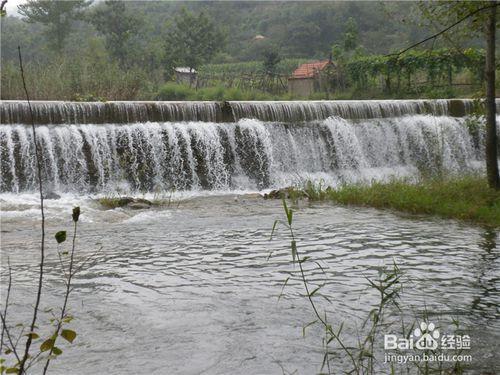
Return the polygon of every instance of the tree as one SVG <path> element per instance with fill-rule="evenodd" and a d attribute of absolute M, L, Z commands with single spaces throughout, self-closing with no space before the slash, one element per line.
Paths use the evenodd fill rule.
<path fill-rule="evenodd" d="M 266 49 L 263 53 L 263 57 L 264 59 L 263 63 L 266 74 L 272 75 L 276 74 L 277 66 L 281 60 L 281 58 L 279 52 L 275 49 Z"/>
<path fill-rule="evenodd" d="M 4 9 L 7 2 L 7 0 L 2 0 L 0 4 L 0 16 L 2 17 L 6 15 L 6 10 Z"/>
<path fill-rule="evenodd" d="M 400 54 L 429 40 L 434 40 L 439 36 L 455 28 L 459 25 L 463 26 L 469 37 L 483 35 L 486 43 L 486 57 L 485 66 L 486 88 L 485 92 L 486 116 L 486 168 L 489 187 L 500 190 L 497 143 L 496 122 L 495 85 L 495 59 L 496 25 L 497 12 L 500 4 L 497 0 L 491 1 L 456 1 L 422 3 L 421 8 L 424 16 L 429 20 L 443 24 L 449 24 L 446 28 L 431 36 L 399 52 Z"/>
<path fill-rule="evenodd" d="M 498 159 L 496 121 L 495 84 L 495 56 L 496 34 L 496 15 L 498 7 L 490 7 L 486 29 L 486 43 L 487 45 L 485 73 L 486 79 L 486 119 L 487 129 L 486 152 L 486 161 L 488 182 L 490 186 L 500 190 Z"/>
<path fill-rule="evenodd" d="M 167 64 L 170 69 L 178 65 L 188 66 L 191 69 L 196 69 L 203 64 L 210 62 L 214 55 L 223 48 L 225 41 L 225 37 L 222 31 L 216 25 L 213 20 L 201 12 L 196 16 L 182 7 L 179 15 L 174 20 L 173 25 L 170 29 L 166 37 L 166 52 Z"/>
<path fill-rule="evenodd" d="M 142 20 L 133 12 L 128 9 L 124 1 L 112 0 L 106 0 L 103 6 L 98 7 L 89 18 L 90 23 L 96 28 L 98 32 L 104 35 L 106 43 L 106 48 L 112 56 L 118 60 L 124 66 L 128 54 L 130 38 L 138 32 L 142 25 Z"/>
<path fill-rule="evenodd" d="M 45 27 L 45 34 L 49 42 L 49 47 L 60 54 L 64 48 L 64 43 L 65 39 L 72 29 L 72 22 L 82 16 L 83 10 L 91 4 L 91 1 L 81 0 L 62 1 L 52 0 L 29 0 L 25 3 L 18 6 L 19 13 L 23 16 L 25 21 L 29 23 L 42 23 Z"/>
<path fill-rule="evenodd" d="M 289 49 L 294 50 L 297 55 L 300 55 L 305 57 L 310 55 L 312 51 L 316 51 L 321 49 L 321 43 L 317 36 L 321 34 L 321 29 L 314 20 L 305 20 L 297 19 L 299 20 L 294 20 L 287 30 L 288 37 L 287 42 Z"/>
<path fill-rule="evenodd" d="M 354 18 L 350 17 L 346 23 L 345 27 L 345 31 L 343 35 L 343 43 L 345 51 L 350 51 L 354 50 L 358 47 L 359 43 L 359 36 L 358 27 L 356 22 Z"/>

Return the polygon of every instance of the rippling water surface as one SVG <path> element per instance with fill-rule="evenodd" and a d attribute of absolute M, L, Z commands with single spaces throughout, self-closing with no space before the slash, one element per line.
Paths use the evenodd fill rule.
<path fill-rule="evenodd" d="M 77 248 L 79 260 L 101 247 L 94 263 L 77 276 L 70 306 L 76 319 L 71 324 L 79 335 L 73 346 L 63 346 L 64 354 L 53 362 L 53 374 L 119 374 L 130 373 L 179 374 L 280 374 L 297 370 L 299 374 L 318 373 L 322 359 L 321 329 L 312 326 L 302 338 L 302 327 L 314 318 L 305 298 L 293 264 L 284 228 L 279 228 L 275 239 L 268 241 L 274 219 L 284 218 L 280 201 L 265 201 L 255 195 L 225 195 L 186 199 L 165 209 L 137 211 L 119 209 L 102 211 L 93 200 L 68 196 L 48 202 L 48 279 L 44 291 L 45 307 L 57 304 L 63 287 L 56 255 L 57 246 L 52 238 L 56 231 L 71 228 L 71 208 L 75 203 L 83 206 Z M 325 274 L 310 261 L 306 266 L 310 281 L 317 284 L 327 281 L 324 291 L 332 301 L 331 305 L 318 298 L 318 304 L 327 309 L 334 326 L 344 321 L 346 341 L 355 339 L 363 320 L 378 298 L 368 287 L 366 277 L 375 278 L 380 267 L 396 261 L 405 274 L 402 302 L 409 320 L 425 309 L 431 313 L 431 318 L 445 326 L 451 317 L 458 317 L 471 336 L 475 373 L 500 371 L 498 356 L 500 337 L 499 305 L 500 263 L 497 232 L 450 221 L 397 216 L 391 213 L 369 209 L 339 207 L 327 204 L 314 205 L 300 204 L 294 218 L 300 253 L 322 264 Z M 14 271 L 13 306 L 9 315 L 14 324 L 23 320 L 27 305 L 34 301 L 32 289 L 37 271 L 38 210 L 36 196 L 2 194 L 2 267 L 8 255 Z M 278 299 L 284 280 L 290 276 L 283 298 Z M 396 318 L 396 311 L 390 310 L 389 317 Z M 383 352 L 378 351 L 379 360 L 383 360 Z"/>

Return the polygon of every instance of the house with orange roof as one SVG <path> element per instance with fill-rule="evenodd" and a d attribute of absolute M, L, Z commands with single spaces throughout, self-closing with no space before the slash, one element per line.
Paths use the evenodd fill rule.
<path fill-rule="evenodd" d="M 288 79 L 288 89 L 290 93 L 299 96 L 308 96 L 314 92 L 325 91 L 328 86 L 328 72 L 332 69 L 334 65 L 331 59 L 327 60 L 316 61 L 305 63 L 299 66 Z"/>

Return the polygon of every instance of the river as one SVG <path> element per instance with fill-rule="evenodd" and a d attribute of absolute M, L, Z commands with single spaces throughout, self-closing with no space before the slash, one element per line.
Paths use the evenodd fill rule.
<path fill-rule="evenodd" d="M 293 261 L 286 229 L 279 224 L 272 242 L 269 237 L 275 220 L 285 218 L 280 200 L 262 200 L 263 191 L 311 179 L 330 185 L 400 176 L 414 177 L 438 157 L 447 172 L 459 174 L 482 168 L 482 134 L 473 134 L 463 117 L 451 116 L 444 101 L 433 104 L 391 103 L 345 104 L 341 107 L 305 104 L 299 109 L 284 105 L 233 103 L 233 122 L 218 122 L 218 107 L 200 119 L 193 119 L 195 112 L 168 111 L 186 116 L 183 120 L 142 122 L 140 110 L 130 122 L 103 124 L 78 118 L 79 104 L 72 106 L 76 122 L 62 126 L 47 114 L 59 105 L 44 104 L 37 127 L 44 147 L 44 182 L 61 198 L 47 201 L 47 270 L 42 307 L 58 307 L 64 289 L 56 251 L 67 249 L 68 244 L 57 246 L 53 236 L 58 230 L 71 230 L 71 208 L 78 204 L 83 210 L 78 228 L 77 262 L 95 253 L 92 262 L 76 275 L 70 306 L 75 319 L 68 325 L 79 334 L 73 345 L 61 344 L 63 355 L 52 362 L 52 374 L 142 373 L 161 374 L 310 374 L 320 371 L 323 355 L 321 326 L 302 328 L 314 319 Z M 319 307 L 337 329 L 344 322 L 342 335 L 350 345 L 365 331 L 361 325 L 377 302 L 377 295 L 366 279 L 376 279 L 380 269 L 396 262 L 403 272 L 400 311 L 390 306 L 374 348 L 380 374 L 390 371 L 384 363 L 383 334 L 398 333 L 402 316 L 408 327 L 423 320 L 424 311 L 442 333 L 452 333 L 451 318 L 459 318 L 461 331 L 471 336 L 471 373 L 499 372 L 500 328 L 499 255 L 498 232 L 448 220 L 404 215 L 378 210 L 301 202 L 295 208 L 294 226 L 300 255 L 311 257 L 304 264 L 311 285 L 326 284 L 320 292 L 330 299 L 315 298 Z M 6 281 L 6 258 L 13 267 L 12 303 L 8 317 L 12 325 L 25 321 L 34 297 L 39 247 L 39 202 L 36 195 L 30 132 L 26 124 L 8 123 L 0 126 L 0 141 L 2 145 L 1 222 L 2 282 Z M 131 194 L 148 198 L 160 196 L 172 198 L 169 206 L 145 210 L 103 209 L 95 199 L 113 194 Z M 350 366 L 342 352 L 334 351 L 332 358 L 333 374 Z M 12 103 L 2 108 L 4 122 L 12 116 Z M 48 311 L 41 316 L 42 333 L 50 316 Z M 87 113 L 99 117 L 98 104 Z M 289 116 L 300 116 L 294 125 Z"/>

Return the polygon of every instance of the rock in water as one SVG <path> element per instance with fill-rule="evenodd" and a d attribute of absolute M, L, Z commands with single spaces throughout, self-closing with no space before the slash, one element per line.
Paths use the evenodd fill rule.
<path fill-rule="evenodd" d="M 149 204 L 144 202 L 132 202 L 128 204 L 127 207 L 131 209 L 149 209 L 151 206 L 150 202 Z"/>
<path fill-rule="evenodd" d="M 281 199 L 286 198 L 284 199 L 297 198 L 309 198 L 308 194 L 304 191 L 300 189 L 295 188 L 292 186 L 288 187 L 270 191 L 268 194 L 264 194 L 263 197 L 265 199 Z"/>
<path fill-rule="evenodd" d="M 44 194 L 44 199 L 49 200 L 53 200 L 62 198 L 58 194 L 52 191 L 49 191 Z"/>

